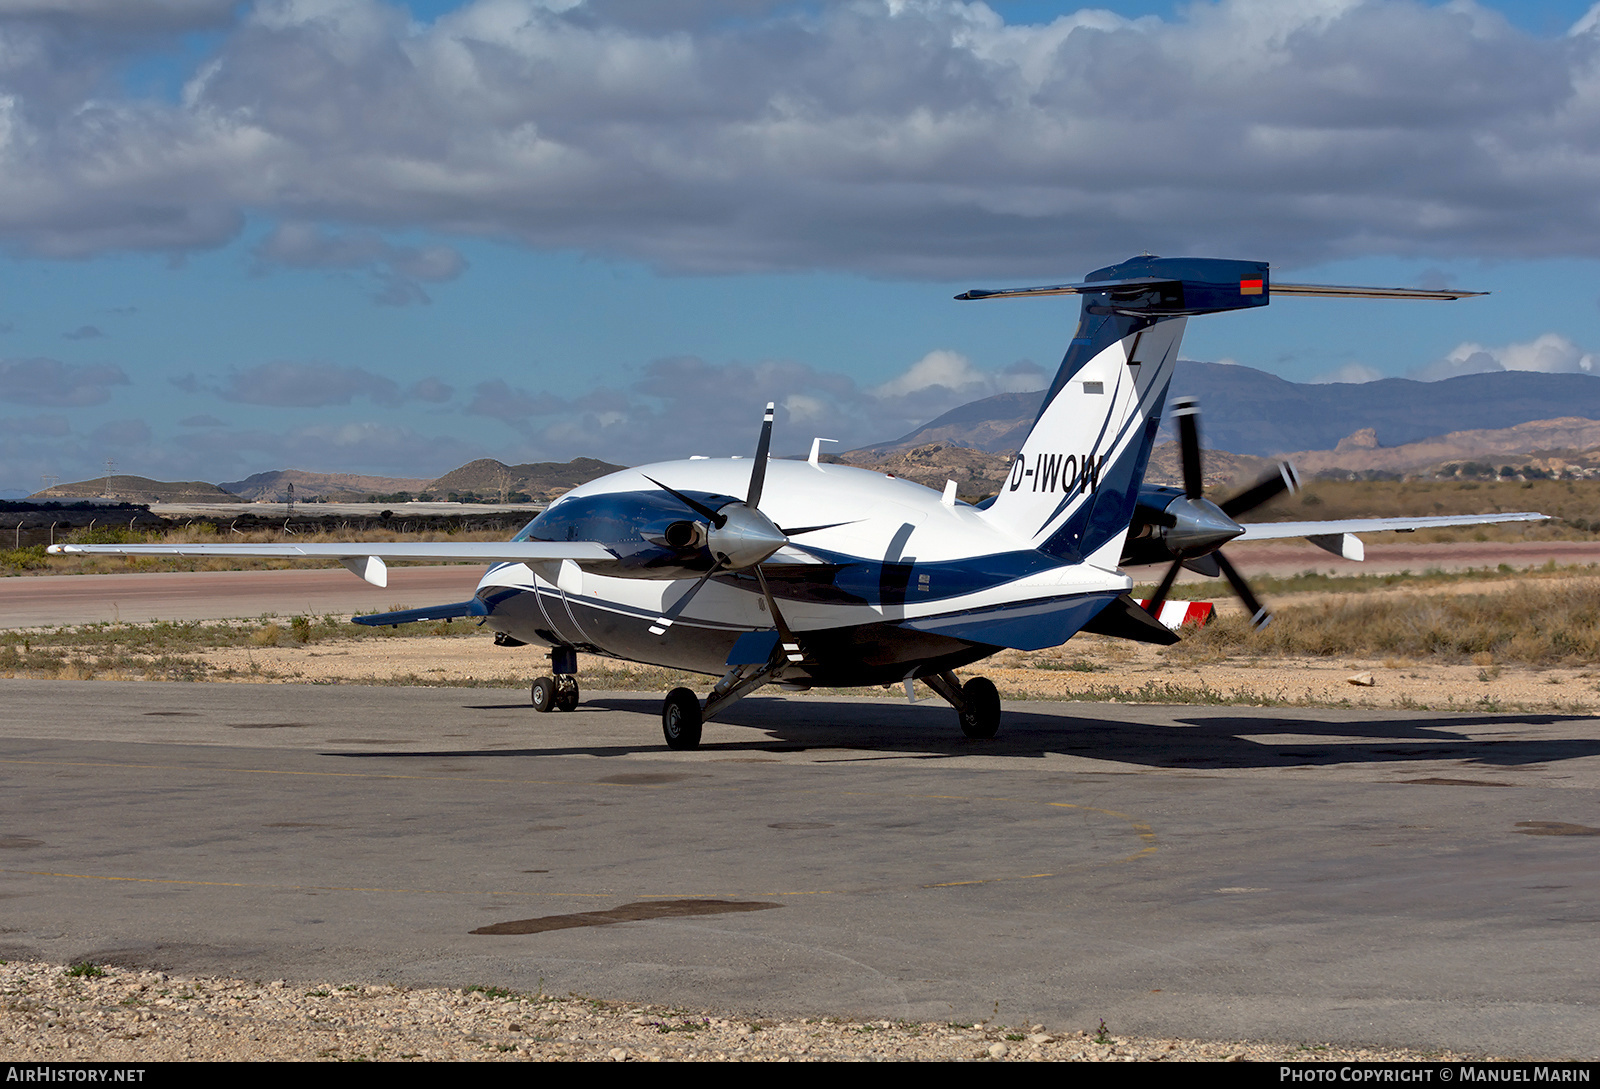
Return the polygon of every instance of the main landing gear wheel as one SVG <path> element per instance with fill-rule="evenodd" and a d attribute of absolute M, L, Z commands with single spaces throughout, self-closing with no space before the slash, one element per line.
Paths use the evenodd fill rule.
<path fill-rule="evenodd" d="M 968 709 L 960 714 L 961 729 L 966 737 L 977 739 L 989 739 L 995 737 L 998 730 L 1001 713 L 1000 697 L 995 685 L 986 678 L 978 677 L 968 681 L 961 687 L 961 695 Z"/>
<path fill-rule="evenodd" d="M 557 709 L 564 712 L 575 710 L 580 701 L 580 690 L 576 677 L 566 676 L 558 679 L 558 688 L 555 698 L 555 704 Z"/>
<path fill-rule="evenodd" d="M 689 689 L 680 687 L 671 691 L 664 700 L 662 712 L 663 734 L 668 747 L 675 750 L 694 750 L 700 745 L 702 731 L 702 711 L 698 697 Z"/>
<path fill-rule="evenodd" d="M 554 709 L 557 705 L 559 687 L 555 677 L 544 676 L 536 679 L 532 684 L 531 691 L 531 702 L 535 712 L 546 713 Z"/>

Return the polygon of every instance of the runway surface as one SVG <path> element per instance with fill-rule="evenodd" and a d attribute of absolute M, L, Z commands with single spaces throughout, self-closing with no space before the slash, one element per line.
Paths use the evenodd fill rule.
<path fill-rule="evenodd" d="M 461 601 L 471 596 L 485 568 L 470 565 L 390 567 L 388 588 L 375 588 L 342 569 L 177 573 L 141 573 L 0 578 L 0 628 L 124 621 L 230 619 L 275 616 L 347 614 Z M 1245 574 L 1289 576 L 1310 570 L 1341 574 L 1381 574 L 1408 571 L 1537 566 L 1552 560 L 1561 565 L 1600 563 L 1600 542 L 1466 542 L 1446 545 L 1368 544 L 1365 563 L 1342 560 L 1305 542 L 1263 542 L 1232 547 L 1227 552 Z M 1129 569 L 1136 580 L 1156 582 L 1165 574 L 1165 565 Z M 1179 583 L 1198 581 L 1205 577 L 1184 570 Z"/>
<path fill-rule="evenodd" d="M 349 614 L 460 601 L 470 598 L 486 568 L 478 566 L 390 567 L 388 587 L 374 587 L 341 568 L 303 570 L 133 573 L 0 578 L 0 629 L 108 622 L 182 621 L 304 615 Z"/>
<path fill-rule="evenodd" d="M 0 764 L 5 780 L 1 956 L 92 959 L 250 977 L 496 986 L 752 1011 L 1020 1023 L 1213 1038 L 1241 1037 L 1428 1046 L 1550 1057 L 1600 1054 L 1600 722 L 1587 716 L 1406 714 L 1327 710 L 1010 703 L 1000 739 L 967 742 L 944 705 L 757 695 L 731 708 L 693 754 L 661 747 L 657 694 L 594 694 L 577 713 L 533 714 L 522 691 L 0 680 Z"/>

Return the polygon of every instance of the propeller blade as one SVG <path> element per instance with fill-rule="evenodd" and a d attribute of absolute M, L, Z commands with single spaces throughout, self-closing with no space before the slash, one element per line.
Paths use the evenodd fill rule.
<path fill-rule="evenodd" d="M 1265 627 L 1271 621 L 1271 615 L 1254 595 L 1247 583 L 1235 568 L 1221 553 L 1217 552 L 1213 555 L 1224 576 L 1230 584 L 1251 617 L 1251 625 L 1258 630 Z"/>
<path fill-rule="evenodd" d="M 1160 611 L 1178 575 L 1183 563 L 1181 559 L 1173 563 L 1159 585 L 1155 593 L 1146 606 L 1146 610 L 1151 616 L 1159 618 Z"/>
<path fill-rule="evenodd" d="M 754 570 L 765 597 L 771 615 L 779 632 L 780 643 L 787 659 L 791 663 L 798 664 L 803 661 L 803 655 L 797 640 L 785 621 L 772 593 L 764 573 L 758 564 Z"/>
<path fill-rule="evenodd" d="M 726 516 L 714 511 L 686 495 L 661 483 L 653 478 L 646 476 L 645 478 L 677 499 L 691 510 L 710 520 L 717 528 L 721 528 L 726 522 Z"/>
<path fill-rule="evenodd" d="M 1203 498 L 1204 489 L 1198 423 L 1199 409 L 1197 399 L 1186 397 L 1176 401 L 1173 415 L 1178 427 L 1185 492 L 1189 499 Z"/>
<path fill-rule="evenodd" d="M 769 402 L 766 407 L 763 423 L 751 475 L 746 505 L 752 508 L 758 508 L 764 485 L 776 404 Z"/>
<path fill-rule="evenodd" d="M 782 533 L 789 537 L 833 528 L 854 523 L 855 519 L 850 521 L 800 527 L 796 528 L 779 527 Z"/>
<path fill-rule="evenodd" d="M 1300 484 L 1297 472 L 1289 462 L 1279 462 L 1277 473 L 1264 478 L 1247 490 L 1219 505 L 1220 509 L 1230 517 L 1235 518 L 1269 501 L 1285 491 L 1292 493 L 1298 491 Z"/>
<path fill-rule="evenodd" d="M 709 579 L 720 570 L 721 564 L 713 564 L 712 568 L 702 575 L 688 591 L 670 608 L 664 611 L 649 629 L 650 633 L 657 636 L 664 635 L 691 600 Z"/>

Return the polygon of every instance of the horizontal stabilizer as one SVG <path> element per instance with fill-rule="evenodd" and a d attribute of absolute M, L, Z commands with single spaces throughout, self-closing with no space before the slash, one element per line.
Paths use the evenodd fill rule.
<path fill-rule="evenodd" d="M 1266 306 L 1273 295 L 1365 299 L 1450 300 L 1484 295 L 1488 293 L 1453 289 L 1419 289 L 1273 282 L 1267 263 L 1203 258 L 1162 258 L 1144 256 L 1089 274 L 1090 279 L 1075 283 L 996 289 L 971 289 L 954 297 L 959 300 L 974 300 L 1072 295 L 1086 296 L 1084 313 L 1166 316 L 1195 315 Z"/>
<path fill-rule="evenodd" d="M 1487 295 L 1488 292 L 1453 290 L 1435 290 L 1396 288 L 1381 288 L 1352 286 L 1285 283 L 1273 282 L 1270 287 L 1271 294 L 1313 297 L 1346 298 L 1382 298 L 1428 300 L 1450 300 Z"/>
<path fill-rule="evenodd" d="M 1165 277 L 1146 276 L 1142 277 L 1020 288 L 998 289 L 971 289 L 955 296 L 956 300 L 968 301 L 995 298 L 1023 297 L 1099 293 L 1122 289 L 1148 289 L 1160 284 L 1175 284 L 1179 282 Z"/>
<path fill-rule="evenodd" d="M 463 602 L 375 614 L 352 616 L 353 623 L 369 626 L 394 626 L 404 623 L 486 617 L 490 611 L 481 600 L 475 598 Z"/>

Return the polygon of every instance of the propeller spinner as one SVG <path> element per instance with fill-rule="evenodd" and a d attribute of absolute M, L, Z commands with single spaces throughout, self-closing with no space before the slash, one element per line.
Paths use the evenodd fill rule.
<path fill-rule="evenodd" d="M 1239 572 L 1220 552 L 1220 547 L 1246 531 L 1235 519 L 1286 491 L 1297 491 L 1300 480 L 1288 462 L 1280 463 L 1277 472 L 1219 505 L 1203 496 L 1203 468 L 1198 425 L 1199 409 L 1197 400 L 1185 397 L 1175 402 L 1173 416 L 1178 426 L 1185 494 L 1173 499 L 1162 511 L 1141 507 L 1135 517 L 1158 529 L 1165 547 L 1175 558 L 1146 609 L 1157 616 L 1182 566 L 1225 578 L 1246 609 L 1255 628 L 1264 627 L 1272 618 Z"/>

